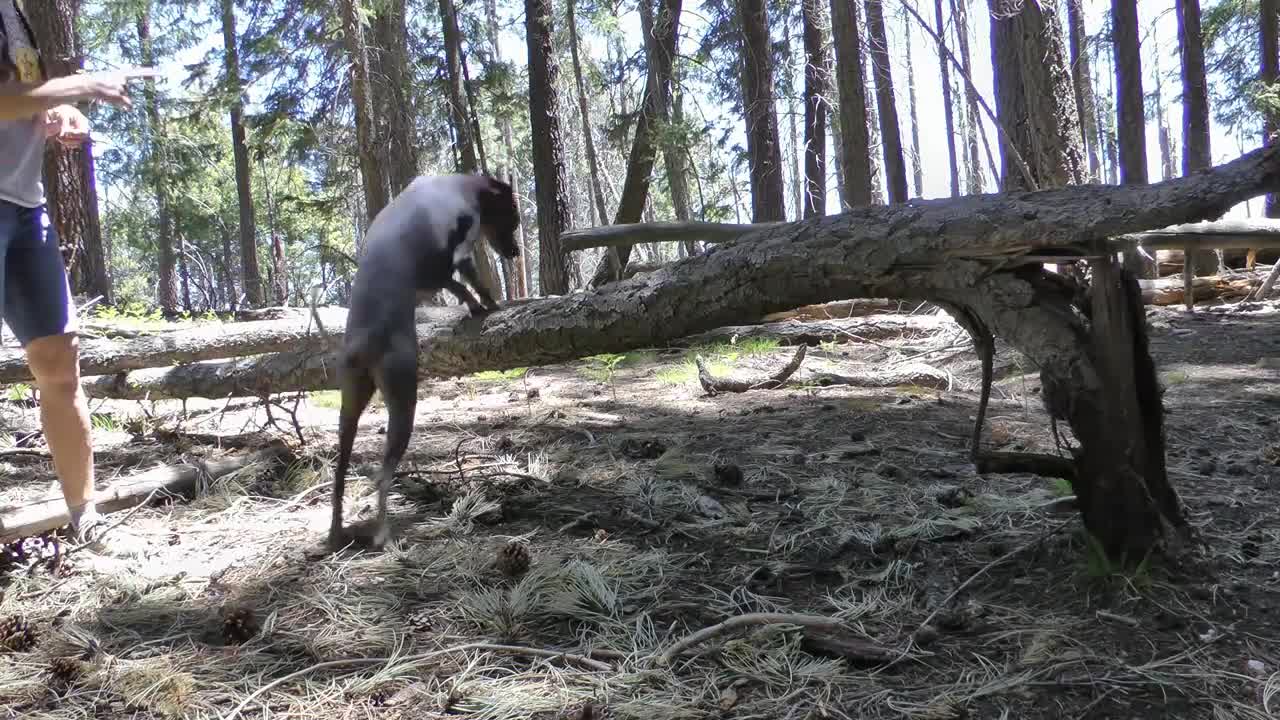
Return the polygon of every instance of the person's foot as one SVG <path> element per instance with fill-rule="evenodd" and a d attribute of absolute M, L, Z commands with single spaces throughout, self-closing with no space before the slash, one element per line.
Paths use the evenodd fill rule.
<path fill-rule="evenodd" d="M 136 557 L 145 554 L 147 542 L 121 525 L 113 527 L 114 523 L 101 515 L 94 513 L 83 515 L 73 527 L 73 542 L 96 554 L 117 558 Z"/>

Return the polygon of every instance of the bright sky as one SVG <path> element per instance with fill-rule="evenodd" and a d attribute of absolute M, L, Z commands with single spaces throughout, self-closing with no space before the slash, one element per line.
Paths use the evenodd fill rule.
<path fill-rule="evenodd" d="M 909 37 L 905 38 L 902 20 L 892 2 L 886 3 L 888 32 L 904 147 L 910 146 L 904 43 L 911 42 L 916 81 L 924 198 L 945 197 L 949 192 L 948 157 L 938 58 L 930 37 L 912 21 Z M 1159 47 L 1162 71 L 1176 71 L 1177 29 L 1172 0 L 1145 0 L 1139 4 L 1144 70 L 1144 91 L 1151 92 L 1155 86 L 1153 74 L 1154 47 Z M 989 22 L 984 0 L 971 0 L 971 52 L 975 83 L 988 103 L 994 108 L 989 43 Z M 522 3 L 499 2 L 500 23 L 505 27 L 499 38 L 504 59 L 523 67 L 527 61 Z M 183 54 L 166 68 L 165 86 L 170 93 L 182 95 L 183 65 L 197 60 L 210 47 L 221 44 L 221 35 L 211 35 L 205 42 Z M 708 20 L 701 1 L 686 2 L 682 18 L 681 51 L 691 53 Z M 1214 163 L 1232 159 L 1242 152 L 1239 142 L 1210 118 Z M 1147 151 L 1150 179 L 1161 179 L 1157 123 L 1152 119 L 1147 122 Z M 629 50 L 637 50 L 641 36 L 638 13 L 633 9 L 618 17 Z M 1092 33 L 1101 26 L 1110 7 L 1108 0 L 1085 0 L 1086 26 Z M 1181 106 L 1169 104 L 1167 121 L 1177 147 L 1181 148 Z M 596 58 L 605 58 L 606 50 L 599 37 L 584 32 L 585 52 Z M 789 126 L 786 102 L 778 102 L 779 126 L 785 148 Z M 743 120 L 734 117 L 732 142 L 745 145 Z M 902 0 L 914 4 L 926 19 L 933 17 L 932 3 L 927 0 Z M 728 107 L 719 107 L 702 97 L 698 102 L 707 114 L 728 113 Z M 983 122 L 994 152 L 1000 153 L 997 138 L 989 119 L 984 116 Z M 838 208 L 834 178 L 829 179 L 828 208 Z M 1164 84 L 1164 97 L 1174 99 L 1181 89 L 1174 83 Z M 1259 146 L 1261 134 L 1249 140 L 1244 152 Z M 988 192 L 995 188 L 990 169 L 986 169 Z M 1228 214 L 1234 216 L 1246 213 L 1243 204 Z M 1099 77 L 1105 77 L 1106 67 L 1094 68 Z M 1260 211 L 1260 199 L 1251 203 L 1253 211 Z M 792 39 L 797 53 L 800 49 L 800 38 Z"/>

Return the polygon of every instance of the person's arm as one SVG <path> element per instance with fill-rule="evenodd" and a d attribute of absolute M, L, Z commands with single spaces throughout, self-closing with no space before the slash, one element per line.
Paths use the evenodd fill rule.
<path fill-rule="evenodd" d="M 128 108 L 131 103 L 125 91 L 125 85 L 129 80 L 144 77 L 153 77 L 158 74 L 154 69 L 137 68 L 126 70 L 74 75 L 52 79 L 42 83 L 0 82 L 0 121 L 22 119 L 38 115 L 59 105 L 85 101 L 101 101 Z"/>

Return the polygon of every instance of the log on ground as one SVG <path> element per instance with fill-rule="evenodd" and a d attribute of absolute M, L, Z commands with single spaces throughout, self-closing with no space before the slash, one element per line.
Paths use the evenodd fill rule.
<path fill-rule="evenodd" d="M 117 481 L 97 493 L 97 506 L 100 512 L 108 513 L 130 508 L 145 501 L 152 493 L 188 497 L 192 497 L 204 482 L 259 463 L 267 464 L 288 463 L 293 454 L 281 444 L 260 451 L 225 457 L 198 464 L 164 465 L 156 467 Z M 44 500 L 25 505 L 0 509 L 0 543 L 34 535 L 66 525 L 69 519 L 64 499 L 59 494 Z"/>

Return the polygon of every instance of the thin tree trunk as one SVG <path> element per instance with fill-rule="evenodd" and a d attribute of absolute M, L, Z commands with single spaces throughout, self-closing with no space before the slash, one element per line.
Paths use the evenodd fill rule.
<path fill-rule="evenodd" d="M 232 249 L 232 242 L 230 229 L 224 224 L 219 222 L 219 233 L 221 240 L 221 247 L 223 278 L 223 286 L 222 291 L 225 298 L 227 308 L 234 313 L 238 306 L 238 296 L 233 276 L 233 269 L 234 265 Z"/>
<path fill-rule="evenodd" d="M 943 11 L 943 0 L 935 0 L 935 18 L 938 37 L 938 52 L 941 78 L 948 153 L 950 189 L 951 197 L 958 197 L 960 193 L 960 175 L 956 144 L 955 123 L 952 95 L 952 86 L 950 76 L 950 65 L 942 47 L 946 35 Z M 918 132 L 913 128 L 913 141 L 916 145 L 918 155 Z M 913 126 L 915 124 L 913 108 Z M 921 193 L 917 188 L 917 196 Z"/>
<path fill-rule="evenodd" d="M 1260 80 L 1269 87 L 1273 87 L 1280 77 L 1280 42 L 1278 28 L 1280 21 L 1280 0 L 1260 0 L 1260 39 L 1261 57 Z M 1280 140 L 1277 136 L 1280 131 L 1280 115 L 1268 104 L 1264 109 L 1263 143 L 1269 147 Z M 1268 218 L 1280 218 L 1280 194 L 1270 193 L 1265 197 L 1264 216 Z"/>
<path fill-rule="evenodd" d="M 836 56 L 836 79 L 839 107 L 839 145 L 837 154 L 839 170 L 840 196 L 845 209 L 872 205 L 872 173 L 866 85 L 856 0 L 831 0 L 832 30 Z"/>
<path fill-rule="evenodd" d="M 156 239 L 158 254 L 157 303 L 162 311 L 170 314 L 177 311 L 178 299 L 176 284 L 176 260 L 174 251 L 173 222 L 165 176 L 166 172 L 165 143 L 163 139 L 163 127 L 154 79 L 147 79 L 144 88 L 143 99 L 149 134 L 148 151 L 147 156 L 153 190 L 157 205 L 157 224 Z M 151 0 L 144 0 L 135 21 L 140 50 L 140 58 L 144 66 L 151 67 L 155 65 L 155 57 L 151 35 Z"/>
<path fill-rule="evenodd" d="M 1069 47 L 1073 86 L 1084 146 L 1088 155 L 1090 181 L 1098 182 L 1101 178 L 1097 109 L 1094 97 L 1088 52 L 1084 47 L 1087 37 L 1085 29 L 1082 4 L 1083 0 L 1066 0 L 1068 23 Z"/>
<path fill-rule="evenodd" d="M 979 113 L 979 105 L 976 92 L 965 82 L 965 100 L 969 125 L 965 138 L 969 162 L 970 173 L 967 178 L 968 194 L 981 194 L 985 186 L 979 149 L 978 139 L 982 126 L 982 117 Z M 951 11 L 955 22 L 955 30 L 960 51 L 960 58 L 965 73 L 972 77 L 972 61 L 970 52 L 968 18 L 968 0 L 950 0 Z M 997 172 L 998 168 L 992 164 L 992 171 Z"/>
<path fill-rule="evenodd" d="M 915 72 L 911 48 L 911 18 L 905 11 L 902 13 L 904 46 L 906 64 L 911 144 L 912 189 L 915 197 L 923 197 L 923 176 L 916 89 Z M 946 108 L 948 129 L 952 127 L 949 101 Z M 952 178 L 956 177 L 954 162 L 954 155 L 952 155 Z M 949 90 L 944 83 L 944 92 Z M 945 61 L 942 65 L 945 73 Z"/>
<path fill-rule="evenodd" d="M 243 113 L 242 83 L 239 70 L 238 41 L 233 0 L 221 0 L 221 17 L 224 45 L 224 66 L 229 92 L 232 142 L 238 200 L 241 281 L 247 307 L 261 307 L 264 302 L 264 290 L 258 261 L 255 212 L 251 187 L 251 167 L 249 162 Z M 232 297 L 237 296 L 233 285 L 229 290 Z"/>
<path fill-rule="evenodd" d="M 511 277 L 515 279 L 515 288 L 508 287 L 509 299 L 528 297 L 532 281 L 531 275 L 533 263 L 528 262 L 528 255 L 532 248 L 531 217 L 527 209 L 527 203 L 520 203 L 519 208 L 521 216 L 520 230 L 521 236 L 521 254 L 513 260 L 504 260 L 511 268 Z M 499 113 L 498 122 L 504 150 L 505 166 L 499 175 L 504 175 L 512 186 L 517 197 L 522 196 L 522 187 L 518 161 L 514 152 L 511 119 L 507 113 Z M 491 55 L 495 64 L 502 62 L 497 22 L 496 0 L 485 0 L 486 14 L 486 28 Z"/>
<path fill-rule="evenodd" d="M 741 75 L 751 186 L 753 222 L 781 221 L 785 219 L 785 198 L 782 155 L 774 101 L 774 79 L 768 17 L 765 0 L 740 0 L 737 4 L 741 35 Z"/>
<path fill-rule="evenodd" d="M 822 0 L 802 0 L 803 40 L 806 58 L 804 100 L 805 113 L 804 128 L 804 168 L 803 217 L 826 215 L 826 159 L 827 105 L 825 99 L 829 91 L 831 68 L 831 56 L 827 49 L 822 30 L 826 25 L 826 10 Z"/>
<path fill-rule="evenodd" d="M 862 61 L 862 74 L 868 84 L 864 90 L 864 97 L 870 98 L 866 105 L 868 131 L 868 146 L 870 161 L 870 175 L 872 203 L 877 205 L 886 203 L 883 175 L 883 149 L 878 108 L 874 96 L 875 92 L 872 72 L 868 70 L 868 60 L 872 43 L 864 22 L 859 24 L 864 32 L 859 41 L 864 51 L 861 55 Z M 855 4 L 855 14 L 862 12 L 862 8 Z"/>
<path fill-rule="evenodd" d="M 98 209 L 98 200 L 93 170 L 92 139 L 77 148 L 67 148 L 56 142 L 45 143 L 44 176 L 47 209 L 62 244 L 73 292 L 101 298 L 103 303 L 110 304 L 114 301 Z M 32 31 L 41 47 L 47 71 L 51 78 L 62 77 L 80 72 L 85 64 L 76 21 L 80 12 L 81 0 L 45 0 L 25 4 Z"/>
<path fill-rule="evenodd" d="M 882 0 L 865 0 L 867 27 L 877 100 L 877 105 L 889 201 L 892 204 L 907 202 L 908 191 L 896 101 L 894 94 L 886 31 L 883 15 Z"/>
<path fill-rule="evenodd" d="M 599 167 L 590 118 L 586 87 L 581 67 L 576 17 L 576 0 L 567 0 L 567 24 L 574 77 L 577 93 L 578 108 L 582 127 L 593 201 L 601 225 L 609 225 L 607 209 L 601 184 Z"/>
<path fill-rule="evenodd" d="M 1125 184 L 1144 184 L 1148 182 L 1144 102 L 1137 4 L 1136 0 L 1112 0 L 1112 29 L 1118 93 L 1116 100 L 1120 171 L 1120 183 Z M 1125 267 L 1139 277 L 1154 277 L 1155 271 L 1154 264 L 1146 261 L 1136 250 L 1124 254 Z"/>
<path fill-rule="evenodd" d="M 688 184 L 687 148 L 684 131 L 683 104 L 683 93 L 673 81 L 671 109 L 671 132 L 664 133 L 667 141 L 663 148 L 663 156 L 674 213 L 677 220 L 684 221 L 692 219 L 691 206 Z M 681 245 L 688 257 L 697 253 L 696 241 L 687 241 Z"/>
<path fill-rule="evenodd" d="M 183 310 L 187 313 L 193 312 L 190 285 L 190 275 L 188 253 L 188 245 L 184 236 L 178 235 L 177 266 L 181 286 L 182 304 Z"/>
<path fill-rule="evenodd" d="M 366 221 L 371 222 L 388 202 L 389 192 L 379 161 L 378 142 L 370 86 L 369 62 L 363 27 L 356 6 L 357 0 L 339 0 L 342 17 L 343 40 L 348 59 L 348 77 L 355 119 L 357 152 L 362 179 Z"/>
<path fill-rule="evenodd" d="M 539 266 L 539 283 L 542 294 L 561 295 L 569 292 L 567 258 L 560 245 L 560 234 L 570 228 L 570 214 L 565 195 L 566 186 L 564 152 L 558 111 L 559 99 L 558 95 L 559 71 L 553 40 L 551 0 L 526 0 L 525 5 L 529 84 L 530 125 L 534 139 L 532 150 L 536 194 L 540 251 Z"/>

